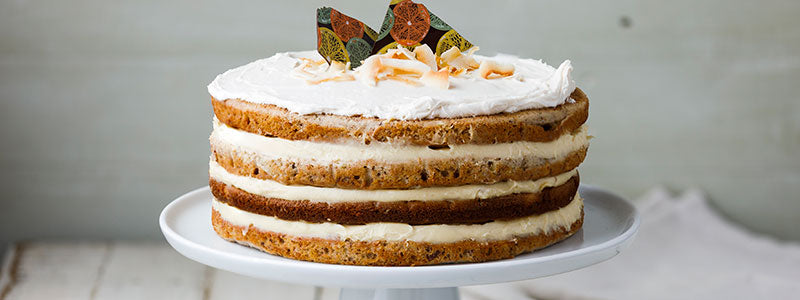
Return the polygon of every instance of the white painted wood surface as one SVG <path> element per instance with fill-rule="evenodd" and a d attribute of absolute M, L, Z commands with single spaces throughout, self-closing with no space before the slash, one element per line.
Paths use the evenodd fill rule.
<path fill-rule="evenodd" d="M 96 283 L 101 279 L 102 271 L 107 259 L 109 245 L 104 243 L 54 243 L 44 247 L 35 245 L 28 246 L 24 245 L 18 246 L 10 259 L 12 265 L 8 270 L 12 273 L 2 276 L 11 278 L 2 289 L 6 299 L 92 299 L 96 291 Z M 49 286 L 58 288 L 47 288 Z"/>
<path fill-rule="evenodd" d="M 76 299 L 109 300 L 169 299 L 214 300 L 240 299 L 311 300 L 338 300 L 338 289 L 298 285 L 258 280 L 205 266 L 181 256 L 164 242 L 36 242 L 20 244 L 7 251 L 0 277 L 0 300 Z"/>

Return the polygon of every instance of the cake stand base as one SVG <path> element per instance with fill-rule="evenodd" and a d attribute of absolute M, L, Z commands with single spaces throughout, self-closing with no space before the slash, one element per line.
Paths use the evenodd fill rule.
<path fill-rule="evenodd" d="M 361 289 L 343 288 L 340 293 L 340 300 L 459 300 L 458 288 L 452 287 L 448 288 L 434 288 L 412 289 Z"/>
<path fill-rule="evenodd" d="M 508 259 L 490 262 L 408 267 L 375 267 L 326 264 L 286 259 L 223 240 L 213 231 L 211 223 L 211 202 L 213 198 L 208 187 L 201 188 L 186 194 L 173 201 L 163 210 L 159 220 L 161 229 L 170 245 L 183 255 L 193 260 L 213 267 L 256 278 L 300 284 L 342 288 L 340 298 L 344 300 L 458 300 L 458 286 L 486 284 L 524 280 L 553 275 L 578 269 L 610 259 L 630 244 L 640 222 L 634 207 L 624 199 L 602 189 L 581 185 L 579 191 L 584 200 L 584 226 L 571 237 L 547 248 Z"/>

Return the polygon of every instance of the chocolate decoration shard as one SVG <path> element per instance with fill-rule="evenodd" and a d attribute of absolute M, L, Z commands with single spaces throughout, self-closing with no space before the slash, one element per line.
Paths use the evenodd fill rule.
<path fill-rule="evenodd" d="M 430 11 L 422 4 L 415 3 L 410 0 L 391 0 L 379 32 L 375 31 L 364 23 L 329 7 L 322 7 L 317 9 L 317 50 L 327 62 L 338 61 L 345 63 L 349 62 L 351 69 L 360 66 L 363 60 L 371 55 L 384 53 L 389 49 L 395 48 L 401 45 L 411 50 L 417 46 L 427 44 L 439 56 L 444 52 L 455 46 L 461 51 L 465 51 L 474 46 L 449 25 Z"/>
<path fill-rule="evenodd" d="M 415 3 L 410 0 L 392 0 L 385 16 L 376 42 L 372 50 L 372 54 L 381 54 L 400 45 L 404 46 L 412 50 L 414 47 L 426 44 L 435 51 L 437 56 L 455 46 L 461 51 L 465 51 L 474 46 L 440 18 L 431 12 L 422 4 Z"/>
<path fill-rule="evenodd" d="M 343 63 L 350 62 L 351 69 L 357 67 L 371 54 L 373 46 L 377 37 L 377 33 L 371 28 L 362 22 L 356 19 L 346 15 L 330 7 L 317 8 L 317 49 L 321 56 L 329 63 L 333 61 L 339 61 Z"/>

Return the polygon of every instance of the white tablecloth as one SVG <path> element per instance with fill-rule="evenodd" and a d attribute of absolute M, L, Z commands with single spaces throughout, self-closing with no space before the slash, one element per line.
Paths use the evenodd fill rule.
<path fill-rule="evenodd" d="M 462 299 L 467 300 L 500 299 L 506 300 L 525 299 L 800 299 L 800 244 L 779 241 L 747 231 L 723 218 L 708 203 L 703 193 L 694 189 L 674 197 L 664 188 L 655 188 L 635 202 L 642 216 L 642 226 L 632 246 L 613 259 L 581 270 L 545 278 L 513 283 L 468 287 L 462 288 Z"/>

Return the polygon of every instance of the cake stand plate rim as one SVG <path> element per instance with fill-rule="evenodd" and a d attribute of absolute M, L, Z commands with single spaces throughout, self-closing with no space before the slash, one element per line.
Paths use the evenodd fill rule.
<path fill-rule="evenodd" d="M 163 234 L 171 246 L 188 258 L 213 267 L 252 277 L 300 284 L 352 288 L 430 288 L 499 283 L 544 277 L 583 268 L 609 259 L 616 255 L 631 243 L 639 227 L 640 218 L 634 206 L 628 201 L 604 189 L 581 183 L 580 192 L 584 200 L 586 214 L 583 228 L 573 236 L 550 247 L 511 259 L 490 262 L 410 267 L 382 267 L 335 265 L 292 260 L 272 255 L 226 241 L 216 235 L 211 226 L 211 194 L 208 186 L 198 188 L 175 199 L 164 208 L 159 217 L 159 224 Z"/>

